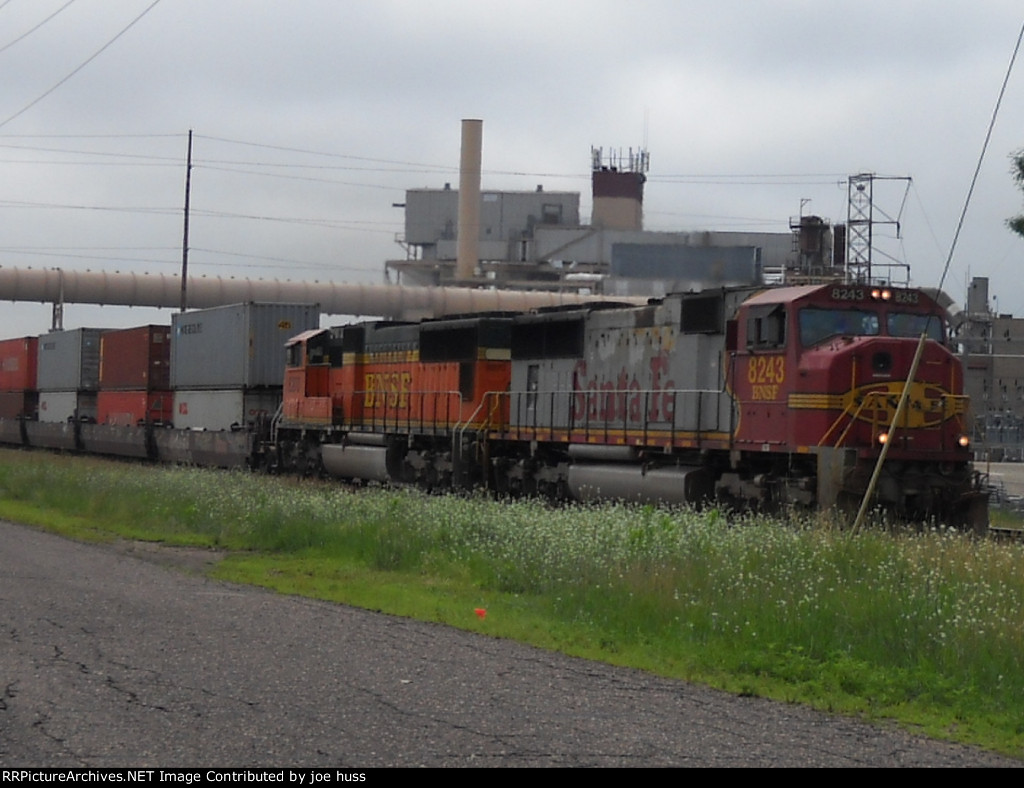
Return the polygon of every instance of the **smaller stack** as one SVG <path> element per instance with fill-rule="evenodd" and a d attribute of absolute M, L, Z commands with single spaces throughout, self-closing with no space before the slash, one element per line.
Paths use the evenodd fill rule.
<path fill-rule="evenodd" d="M 101 329 L 82 328 L 73 330 L 53 332 L 41 336 L 38 341 L 38 366 L 37 375 L 39 394 L 39 422 L 64 422 L 72 420 L 95 422 L 97 415 L 97 397 L 99 381 Z"/>
<path fill-rule="evenodd" d="M 285 345 L 292 337 L 319 326 L 320 312 L 318 305 L 302 304 L 244 303 L 172 315 L 171 384 L 175 393 L 174 426 L 178 428 L 219 430 L 246 429 L 272 418 L 281 402 L 285 363 Z"/>
<path fill-rule="evenodd" d="M 101 343 L 97 423 L 115 426 L 134 426 L 148 424 L 167 424 L 171 419 L 174 398 L 170 388 L 170 326 L 147 325 L 141 327 L 103 332 Z"/>
<path fill-rule="evenodd" d="M 38 408 L 37 375 L 38 339 L 34 336 L 0 341 L 0 419 L 35 419 Z"/>

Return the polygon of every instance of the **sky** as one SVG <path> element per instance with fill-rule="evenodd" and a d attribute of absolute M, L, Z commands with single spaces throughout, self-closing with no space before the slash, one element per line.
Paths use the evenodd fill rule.
<path fill-rule="evenodd" d="M 785 232 L 800 211 L 840 222 L 846 219 L 848 175 L 876 173 L 875 207 L 895 222 L 876 229 L 876 258 L 908 264 L 914 286 L 943 286 L 961 304 L 969 277 L 988 276 L 995 310 L 1024 317 L 1024 239 L 1008 231 L 1005 220 L 1024 211 L 1024 194 L 1010 178 L 1010 155 L 1024 147 L 1024 63 L 1013 67 L 947 276 L 942 273 L 1024 19 L 1020 0 L 817 0 L 629 0 L 432 0 L 216 0 L 0 0 L 0 266 L 175 274 L 180 270 L 188 131 L 194 130 L 189 265 L 191 275 L 382 282 L 385 260 L 402 258 L 403 201 L 406 189 L 457 186 L 461 118 L 483 119 L 483 189 L 580 191 L 582 219 L 590 216 L 590 147 L 648 149 L 651 160 L 643 213 L 647 230 Z M 119 327 L 170 322 L 170 310 L 70 305 L 65 308 L 65 326 Z M 2 303 L 0 338 L 42 333 L 51 326 L 49 305 Z"/>

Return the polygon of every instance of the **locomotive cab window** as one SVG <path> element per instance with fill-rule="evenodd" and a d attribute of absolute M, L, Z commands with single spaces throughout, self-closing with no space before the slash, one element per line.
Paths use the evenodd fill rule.
<path fill-rule="evenodd" d="M 304 358 L 304 344 L 300 342 L 289 345 L 286 349 L 286 366 L 291 368 L 303 366 Z"/>
<path fill-rule="evenodd" d="M 924 332 L 928 338 L 941 343 L 944 339 L 944 328 L 942 319 L 935 315 L 928 315 L 894 312 L 887 315 L 887 331 L 890 336 L 901 337 L 918 337 Z"/>
<path fill-rule="evenodd" d="M 833 337 L 850 336 L 877 336 L 880 332 L 879 315 L 873 311 L 861 310 L 837 310 L 809 307 L 801 310 L 799 316 L 800 341 L 803 346 L 812 346 Z"/>
<path fill-rule="evenodd" d="M 786 343 L 786 311 L 783 305 L 773 305 L 752 310 L 747 320 L 747 348 L 752 349 L 767 349 L 784 347 Z"/>

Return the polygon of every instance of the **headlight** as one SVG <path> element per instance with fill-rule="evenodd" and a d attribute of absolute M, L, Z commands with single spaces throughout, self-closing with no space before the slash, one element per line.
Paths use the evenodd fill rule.
<path fill-rule="evenodd" d="M 958 438 L 957 442 L 959 446 L 963 448 L 967 448 L 970 446 L 971 440 L 969 436 L 965 434 L 961 434 Z"/>
<path fill-rule="evenodd" d="M 884 445 L 888 441 L 888 437 L 889 437 L 887 432 L 883 432 L 878 435 L 877 440 L 880 445 Z"/>

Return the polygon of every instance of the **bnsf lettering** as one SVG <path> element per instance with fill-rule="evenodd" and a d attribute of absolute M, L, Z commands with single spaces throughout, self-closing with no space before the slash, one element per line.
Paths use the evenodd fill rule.
<path fill-rule="evenodd" d="M 752 388 L 752 399 L 756 401 L 773 401 L 778 399 L 779 385 L 754 385 Z"/>
<path fill-rule="evenodd" d="M 385 407 L 404 409 L 409 408 L 409 395 L 412 377 L 410 372 L 394 372 L 390 373 L 369 373 L 365 375 L 366 407 Z"/>
<path fill-rule="evenodd" d="M 785 380 L 785 356 L 772 356 L 760 355 L 751 357 L 748 361 L 747 380 L 751 387 L 751 398 L 756 401 L 773 401 L 778 399 L 780 386 Z"/>

